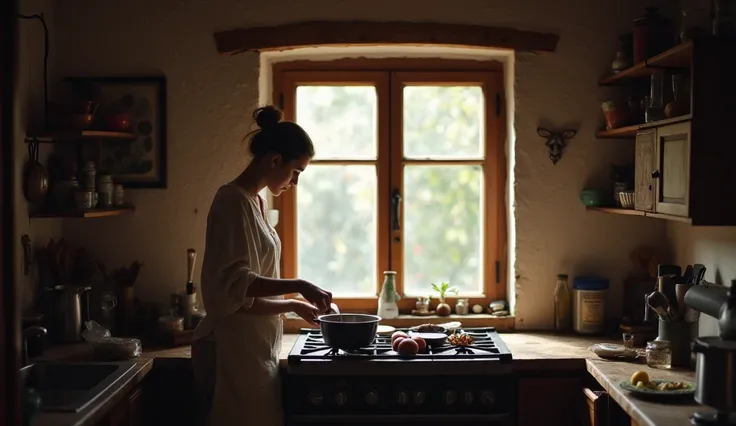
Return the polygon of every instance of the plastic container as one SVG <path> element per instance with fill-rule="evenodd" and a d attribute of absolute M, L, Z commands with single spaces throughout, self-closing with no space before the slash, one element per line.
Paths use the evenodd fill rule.
<path fill-rule="evenodd" d="M 573 328 L 576 333 L 583 334 L 598 334 L 604 332 L 606 296 L 609 286 L 609 282 L 607 278 L 593 277 L 575 277 L 573 284 Z"/>

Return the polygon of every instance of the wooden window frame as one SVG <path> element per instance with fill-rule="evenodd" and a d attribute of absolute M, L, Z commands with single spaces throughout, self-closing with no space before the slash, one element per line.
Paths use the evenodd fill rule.
<path fill-rule="evenodd" d="M 507 298 L 507 280 L 506 268 L 507 212 L 505 199 L 507 166 L 505 148 L 505 123 L 503 65 L 495 61 L 428 59 L 373 59 L 359 58 L 328 61 L 295 61 L 274 64 L 272 70 L 273 100 L 283 109 L 286 120 L 295 118 L 295 89 L 301 83 L 330 85 L 351 82 L 375 85 L 378 92 L 378 152 L 390 152 L 393 158 L 402 158 L 402 91 L 405 83 L 420 83 L 451 84 L 447 76 L 453 73 L 452 83 L 482 84 L 491 90 L 484 90 L 486 110 L 485 119 L 485 155 L 483 160 L 417 160 L 405 159 L 391 163 L 387 160 L 378 159 L 378 207 L 381 211 L 390 211 L 390 189 L 402 185 L 404 164 L 430 163 L 443 164 L 482 164 L 484 171 L 484 227 L 485 233 L 483 255 L 486 262 L 484 269 L 484 294 L 479 297 L 468 297 L 470 304 L 480 304 L 487 308 L 489 301 Z M 284 277 L 294 277 L 296 266 L 295 191 L 289 191 L 273 199 L 273 208 L 280 210 L 280 219 L 276 228 L 283 242 L 283 249 L 281 269 Z M 378 240 L 377 289 L 379 293 L 383 270 L 388 270 L 388 255 L 385 251 L 391 243 L 391 260 L 398 275 L 397 290 L 403 295 L 402 252 L 403 244 L 390 242 L 388 215 L 378 215 Z M 375 312 L 377 308 L 377 297 L 335 298 L 342 310 L 354 312 Z M 409 296 L 398 301 L 402 313 L 411 313 L 416 299 Z M 313 164 L 370 164 L 376 161 L 346 161 L 314 160 Z M 458 296 L 449 295 L 448 302 L 452 305 Z M 387 166 L 393 167 L 388 174 L 384 172 Z"/>

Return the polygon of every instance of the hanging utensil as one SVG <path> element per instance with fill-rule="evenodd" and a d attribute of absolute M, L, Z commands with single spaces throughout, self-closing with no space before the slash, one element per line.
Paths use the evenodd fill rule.
<path fill-rule="evenodd" d="M 34 203 L 41 203 L 44 199 L 48 191 L 49 185 L 49 178 L 47 170 L 39 161 L 39 149 L 38 142 L 28 142 L 28 149 L 29 158 L 25 168 L 24 189 L 24 194 L 27 200 Z"/>

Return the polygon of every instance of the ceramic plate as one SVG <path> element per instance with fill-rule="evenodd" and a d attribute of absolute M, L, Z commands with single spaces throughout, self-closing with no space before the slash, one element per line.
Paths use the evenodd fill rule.
<path fill-rule="evenodd" d="M 395 328 L 391 326 L 387 325 L 378 325 L 376 333 L 381 335 L 386 334 L 390 334 L 394 332 Z"/>
<path fill-rule="evenodd" d="M 680 397 L 693 395 L 695 391 L 696 385 L 694 382 L 682 381 L 685 386 L 684 388 L 675 390 L 663 391 L 657 389 L 645 388 L 638 388 L 628 380 L 621 382 L 619 385 L 621 388 L 639 396 L 663 398 L 670 397 Z M 651 379 L 650 382 L 656 385 L 665 382 L 671 382 L 671 380 Z"/>

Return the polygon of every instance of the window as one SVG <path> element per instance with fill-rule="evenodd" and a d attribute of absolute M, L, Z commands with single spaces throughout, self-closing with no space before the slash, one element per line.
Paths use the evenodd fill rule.
<path fill-rule="evenodd" d="M 316 155 L 296 188 L 273 200 L 275 207 L 281 211 L 278 230 L 283 241 L 283 277 L 302 277 L 330 290 L 343 310 L 375 310 L 384 270 L 397 270 L 397 286 L 402 298 L 399 306 L 405 313 L 413 309 L 416 297 L 431 295 L 430 283 L 446 281 L 459 290 L 457 297 L 468 297 L 472 303 L 483 303 L 506 296 L 503 254 L 505 242 L 505 210 L 503 201 L 505 174 L 500 108 L 502 96 L 501 70 L 477 61 L 470 70 L 459 68 L 456 62 L 436 60 L 426 67 L 411 61 L 358 60 L 349 61 L 296 63 L 276 65 L 274 72 L 274 94 L 282 104 L 286 118 L 302 124 L 315 143 Z"/>

